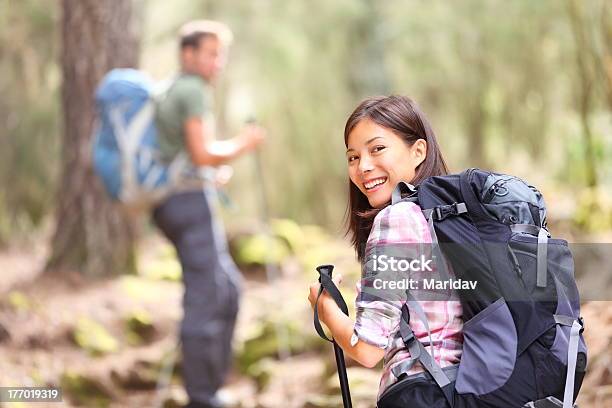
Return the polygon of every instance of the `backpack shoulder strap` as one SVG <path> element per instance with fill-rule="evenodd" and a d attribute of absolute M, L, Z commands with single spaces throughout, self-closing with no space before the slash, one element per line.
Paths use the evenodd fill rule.
<path fill-rule="evenodd" d="M 400 181 L 394 189 L 392 193 L 392 197 L 391 204 L 393 205 L 403 200 L 411 201 L 413 202 L 417 202 L 417 187 L 404 181 Z M 405 198 L 401 198 L 403 193 L 409 195 Z"/>
<path fill-rule="evenodd" d="M 399 326 L 399 330 L 405 345 L 409 351 L 411 356 L 419 361 L 424 368 L 433 378 L 436 383 L 440 388 L 450 406 L 454 406 L 453 394 L 454 392 L 454 385 L 432 356 L 423 345 L 415 336 L 409 324 L 410 318 L 410 314 L 408 308 L 408 302 L 402 306 L 402 313 Z M 424 314 L 421 318 L 428 329 L 427 320 Z M 431 349 L 433 350 L 433 345 L 430 338 Z M 421 312 L 417 311 L 420 316 L 423 309 L 420 309 Z"/>

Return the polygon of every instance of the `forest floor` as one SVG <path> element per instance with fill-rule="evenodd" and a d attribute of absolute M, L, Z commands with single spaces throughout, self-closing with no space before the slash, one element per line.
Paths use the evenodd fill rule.
<path fill-rule="evenodd" d="M 59 275 L 41 273 L 47 253 L 45 245 L 32 248 L 10 248 L 0 252 L 0 270 L 4 272 L 0 287 L 0 386 L 24 386 L 61 385 L 64 394 L 63 403 L 35 404 L 36 408 L 46 406 L 174 407 L 186 402 L 186 396 L 180 384 L 180 358 L 176 360 L 177 326 L 181 316 L 182 284 L 171 276 L 125 276 L 93 281 L 83 279 L 77 274 L 63 273 Z M 262 270 L 252 269 L 245 272 L 245 284 L 236 333 L 236 348 L 245 349 L 244 343 L 250 340 L 256 356 L 267 355 L 259 365 L 252 365 L 257 372 L 252 375 L 242 375 L 238 367 L 233 367 L 222 395 L 236 407 L 246 408 L 301 407 L 331 407 L 342 403 L 338 394 L 329 396 L 336 386 L 325 382 L 335 380 L 333 369 L 334 360 L 331 345 L 316 339 L 306 298 L 309 280 L 289 264 L 283 267 L 283 276 L 272 285 L 267 284 Z M 262 332 L 262 321 L 267 322 L 266 314 L 277 314 L 282 308 L 283 314 L 280 319 L 301 321 L 297 333 L 308 333 L 309 339 L 291 339 L 290 350 L 300 350 L 282 359 L 266 343 L 269 339 Z M 140 269 L 151 271 L 162 268 L 174 270 L 179 266 L 168 259 L 169 246 L 158 237 L 151 237 L 139 245 L 147 250 L 141 253 Z M 374 401 L 379 376 L 375 371 L 349 367 L 358 380 L 357 401 Z M 126 323 L 136 315 L 146 316 L 151 324 L 142 328 L 144 338 L 134 342 Z M 1 407 L 28 406 L 24 403 L 0 403 Z M 166 377 L 164 368 L 173 371 L 172 377 L 159 383 L 161 377 Z M 97 334 L 89 340 L 78 339 L 88 332 Z M 291 324 L 285 331 L 295 336 L 296 330 Z M 261 353 L 256 342 L 262 343 L 267 350 Z M 282 306 L 278 301 L 278 293 L 283 293 Z M 316 343 L 314 347 L 304 347 L 305 342 Z M 99 326 L 103 327 L 104 333 L 96 333 Z M 244 357 L 245 350 L 236 352 Z"/>
<path fill-rule="evenodd" d="M 175 407 L 186 401 L 180 382 L 180 361 L 175 362 L 177 324 L 181 315 L 182 283 L 166 272 L 179 268 L 175 261 L 168 260 L 169 246 L 158 237 L 148 237 L 141 245 L 140 270 L 150 271 L 136 276 L 124 276 L 94 281 L 84 280 L 77 274 L 64 273 L 59 275 L 41 273 L 47 253 L 46 245 L 40 243 L 24 247 L 12 247 L 0 251 L 0 386 L 20 386 L 61 385 L 64 394 L 63 403 L 31 404 L 36 407 L 50 406 Z M 240 408 L 267 408 L 284 407 L 309 408 L 341 406 L 331 346 L 316 337 L 312 328 L 310 309 L 307 304 L 307 286 L 312 277 L 300 271 L 300 267 L 290 262 L 283 265 L 282 276 L 270 286 L 261 270 L 245 270 L 245 283 L 236 336 L 237 362 L 222 393 Z M 583 305 L 582 313 L 587 324 L 585 336 L 589 349 L 589 370 L 578 401 L 581 408 L 597 408 L 612 405 L 612 302 L 589 302 Z M 355 407 L 373 407 L 378 385 L 378 369 L 359 368 L 349 362 L 351 389 Z M 270 327 L 280 327 L 295 338 L 289 340 L 290 356 L 281 359 L 277 354 L 278 342 L 271 349 L 261 325 L 270 321 L 281 322 Z M 24 403 L 0 403 L 2 407 L 30 406 Z M 283 303 L 279 302 L 278 293 L 283 293 Z"/>

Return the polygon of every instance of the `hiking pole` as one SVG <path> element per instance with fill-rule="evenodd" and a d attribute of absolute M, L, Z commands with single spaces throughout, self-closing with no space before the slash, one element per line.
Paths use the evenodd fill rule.
<path fill-rule="evenodd" d="M 348 309 L 347 305 L 338 289 L 335 285 L 332 279 L 333 265 L 319 265 L 316 269 L 319 273 L 319 283 L 321 284 L 314 308 L 314 325 L 316 330 L 320 337 L 333 343 L 334 351 L 344 408 L 352 408 L 349 386 L 346 367 L 343 351 L 333 338 L 329 339 L 325 334 L 318 318 L 318 302 L 323 290 L 326 290 L 333 299 L 344 314 L 348 315 Z"/>
<path fill-rule="evenodd" d="M 173 373 L 181 346 L 181 342 L 179 339 L 178 341 L 165 357 L 162 358 L 161 367 L 157 379 L 156 384 L 154 401 L 152 406 L 156 408 L 163 408 L 166 399 L 169 394 L 169 390 L 172 379 L 172 373 Z"/>
<path fill-rule="evenodd" d="M 254 153 L 255 163 L 255 174 L 258 180 L 260 197 L 260 202 L 261 220 L 264 227 L 264 231 L 267 247 L 265 258 L 265 269 L 267 282 L 271 283 L 279 277 L 280 273 L 276 265 L 271 262 L 270 255 L 273 251 L 272 240 L 272 235 L 270 231 L 269 220 L 269 207 L 267 197 L 267 193 L 260 150 L 256 149 Z M 286 328 L 277 319 L 274 325 L 277 338 L 277 350 L 280 360 L 286 360 L 290 355 L 289 334 Z M 253 125 L 257 123 L 256 119 L 253 117 L 247 120 L 246 124 Z"/>

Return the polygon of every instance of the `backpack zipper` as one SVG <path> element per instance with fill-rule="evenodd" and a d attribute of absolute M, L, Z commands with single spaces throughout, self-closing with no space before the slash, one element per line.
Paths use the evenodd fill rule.
<path fill-rule="evenodd" d="M 514 269 L 517 274 L 521 279 L 522 277 L 522 271 L 520 267 L 520 265 L 514 251 L 510 245 L 508 245 L 509 252 L 512 258 Z"/>
<path fill-rule="evenodd" d="M 504 196 L 508 194 L 508 189 L 503 186 L 514 178 L 507 178 L 509 179 L 504 179 L 496 181 L 487 191 L 483 199 L 483 203 L 490 203 L 494 196 Z M 505 192 L 502 194 L 498 194 L 501 189 Z"/>

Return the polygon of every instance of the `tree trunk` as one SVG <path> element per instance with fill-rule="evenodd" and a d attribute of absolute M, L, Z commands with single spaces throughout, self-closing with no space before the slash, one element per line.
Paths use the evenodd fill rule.
<path fill-rule="evenodd" d="M 56 228 L 52 243 L 52 253 L 47 265 L 47 271 L 75 271 L 88 276 L 101 276 L 119 274 L 133 271 L 135 267 L 133 236 L 129 218 L 110 202 L 93 172 L 91 158 L 92 131 L 95 116 L 94 95 L 95 87 L 106 72 L 111 68 L 136 66 L 138 55 L 136 36 L 132 32 L 132 0 L 62 0 L 62 71 L 62 97 L 64 130 L 62 151 L 63 159 L 62 177 L 58 195 L 58 206 L 56 212 Z"/>

